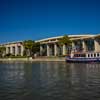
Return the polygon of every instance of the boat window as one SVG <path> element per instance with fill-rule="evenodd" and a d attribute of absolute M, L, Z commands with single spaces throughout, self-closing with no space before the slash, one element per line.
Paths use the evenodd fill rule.
<path fill-rule="evenodd" d="M 91 57 L 93 57 L 93 54 L 91 54 Z"/>
<path fill-rule="evenodd" d="M 96 54 L 94 54 L 94 57 L 96 57 Z"/>
<path fill-rule="evenodd" d="M 79 54 L 76 56 L 79 57 Z"/>
<path fill-rule="evenodd" d="M 99 53 L 97 53 L 97 57 L 99 57 Z"/>
<path fill-rule="evenodd" d="M 81 57 L 86 57 L 86 55 L 85 54 L 81 54 Z"/>
<path fill-rule="evenodd" d="M 82 55 L 78 54 L 78 58 L 79 57 Z"/>
<path fill-rule="evenodd" d="M 88 57 L 90 57 L 90 54 L 88 54 Z"/>
<path fill-rule="evenodd" d="M 74 54 L 74 57 L 77 57 L 77 54 Z"/>
<path fill-rule="evenodd" d="M 74 54 L 74 57 L 86 57 L 86 55 L 84 54 Z"/>

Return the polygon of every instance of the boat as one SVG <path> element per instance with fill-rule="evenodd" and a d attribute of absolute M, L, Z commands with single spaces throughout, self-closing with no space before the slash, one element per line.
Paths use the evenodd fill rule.
<path fill-rule="evenodd" d="M 83 63 L 96 62 L 100 62 L 100 52 L 78 52 L 76 53 L 72 53 L 66 56 L 66 62 L 73 63 L 73 62 L 76 63 Z"/>

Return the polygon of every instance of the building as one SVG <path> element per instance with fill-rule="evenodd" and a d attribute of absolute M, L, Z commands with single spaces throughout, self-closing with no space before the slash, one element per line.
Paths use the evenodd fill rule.
<path fill-rule="evenodd" d="M 88 50 L 88 52 L 92 51 L 99 52 L 100 50 L 100 41 L 99 39 L 100 35 L 69 35 L 70 39 L 74 42 L 72 42 L 72 47 L 73 49 L 77 49 L 77 52 L 79 48 L 79 51 L 81 47 L 82 51 L 81 49 L 82 52 L 87 52 Z M 60 46 L 58 44 L 58 39 L 64 37 L 62 36 L 58 36 L 60 37 L 56 37 L 44 39 L 37 41 L 40 42 L 41 46 L 40 44 L 40 55 L 43 56 L 55 56 L 62 55 L 66 55 L 66 52 L 68 48 L 64 45 Z"/>
<path fill-rule="evenodd" d="M 83 52 L 92 52 L 90 51 L 100 52 L 100 35 L 69 35 L 69 36 L 72 41 L 72 46 L 73 50 L 76 50 L 77 48 L 77 51 L 80 50 Z M 64 36 L 59 36 L 57 37 L 48 38 L 36 41 L 34 42 L 40 42 L 40 56 L 53 56 L 66 55 L 66 52 L 68 48 L 64 45 L 60 46 L 58 44 L 58 40 Z M 12 53 L 11 54 L 16 56 L 19 55 L 23 56 L 23 54 L 24 48 L 22 42 L 23 44 L 23 41 L 19 41 L 17 42 L 13 42 L 2 44 L 0 45 L 6 47 L 5 55 L 6 54 Z"/>
<path fill-rule="evenodd" d="M 4 53 L 7 54 L 11 54 L 17 56 L 18 55 L 23 56 L 24 46 L 23 48 L 22 41 L 18 41 L 16 42 L 11 42 L 3 44 L 1 44 L 2 47 L 3 45 L 6 49 Z"/>

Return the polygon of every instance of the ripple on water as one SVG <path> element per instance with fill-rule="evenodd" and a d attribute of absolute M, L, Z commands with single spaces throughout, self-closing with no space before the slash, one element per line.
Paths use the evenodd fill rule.
<path fill-rule="evenodd" d="M 26 62 L 20 63 L 16 62 L 18 63 L 0 63 L 0 100 L 99 100 L 100 96 L 100 64 L 68 64 L 64 62 L 36 62 L 30 63 Z"/>

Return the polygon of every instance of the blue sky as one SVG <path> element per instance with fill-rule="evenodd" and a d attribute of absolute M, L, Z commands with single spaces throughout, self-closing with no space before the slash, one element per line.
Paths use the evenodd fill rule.
<path fill-rule="evenodd" d="M 16 41 L 30 39 L 36 40 L 54 36 L 57 36 L 67 34 L 85 34 L 89 33 L 94 34 L 100 33 L 100 1 L 98 0 L 0 0 L 0 42 Z"/>

